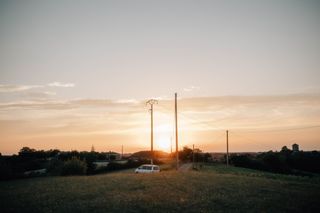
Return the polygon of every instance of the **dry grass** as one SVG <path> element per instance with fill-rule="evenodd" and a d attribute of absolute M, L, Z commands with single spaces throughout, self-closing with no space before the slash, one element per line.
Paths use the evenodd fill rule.
<path fill-rule="evenodd" d="M 135 174 L 127 171 L 94 176 L 55 177 L 39 178 L 1 182 L 0 187 L 1 212 L 223 212 L 227 211 L 240 212 L 320 212 L 319 198 L 320 194 L 320 183 L 317 178 L 311 178 L 290 177 L 282 175 L 276 175 L 231 167 L 227 169 L 221 166 L 206 166 L 203 170 L 185 172 L 165 171 L 158 174 Z"/>

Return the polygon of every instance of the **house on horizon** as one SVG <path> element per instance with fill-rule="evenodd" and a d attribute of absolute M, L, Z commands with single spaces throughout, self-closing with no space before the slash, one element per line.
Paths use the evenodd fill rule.
<path fill-rule="evenodd" d="M 295 143 L 292 145 L 292 151 L 295 152 L 299 152 L 299 145 Z"/>
<path fill-rule="evenodd" d="M 116 152 L 115 152 L 110 151 L 106 153 L 106 159 L 109 160 L 120 160 L 121 158 L 121 154 L 120 154 Z"/>

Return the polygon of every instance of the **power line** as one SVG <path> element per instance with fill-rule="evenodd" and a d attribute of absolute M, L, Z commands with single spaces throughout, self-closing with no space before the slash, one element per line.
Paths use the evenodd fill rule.
<path fill-rule="evenodd" d="M 223 128 L 212 125 L 212 122 L 218 122 L 220 121 L 229 119 L 230 118 L 226 118 L 210 121 L 200 121 L 199 119 L 195 119 L 195 118 L 182 112 L 180 113 L 180 117 L 182 117 L 188 120 L 191 120 L 193 123 L 190 124 L 199 124 L 206 127 L 210 129 L 213 128 L 214 128 L 218 130 L 225 131 Z M 290 131 L 307 129 L 320 128 L 320 125 L 316 125 L 312 126 L 300 127 L 295 127 L 284 129 L 265 130 L 260 130 L 244 129 L 238 130 L 237 132 L 255 133 L 266 132 L 275 132 Z M 168 109 L 162 106 L 162 108 L 168 110 Z"/>
<path fill-rule="evenodd" d="M 210 121 L 202 121 L 197 118 L 193 117 L 194 116 L 187 115 L 182 111 L 180 114 L 180 116 L 194 122 L 190 124 L 199 124 L 203 126 L 205 126 L 211 129 L 212 128 L 218 129 L 219 130 L 224 131 L 226 130 L 222 128 L 212 124 L 212 122 L 217 122 L 229 119 L 231 118 L 224 118 L 216 120 Z M 290 131 L 306 129 L 319 128 L 320 128 L 320 125 L 313 125 L 315 126 L 297 127 L 290 128 L 284 129 L 264 130 L 252 130 L 248 128 L 248 130 L 244 129 L 239 131 L 244 132 L 250 133 L 261 132 L 275 132 Z M 170 110 L 169 109 L 163 106 L 162 107 L 163 109 L 168 110 Z M 271 121 L 280 120 L 278 119 L 274 119 Z"/>
<path fill-rule="evenodd" d="M 276 129 L 262 129 L 260 130 L 256 129 L 256 130 L 248 128 L 233 130 L 232 133 L 246 140 L 247 141 L 255 143 L 253 144 L 261 145 L 261 143 L 257 141 L 239 134 L 260 133 L 284 132 L 291 131 L 320 128 L 320 125 L 315 125 L 311 126 L 295 127 Z M 204 121 L 189 114 L 188 115 L 182 111 L 179 115 L 181 119 L 182 118 L 185 119 L 193 125 L 200 125 L 209 129 L 213 129 L 213 128 L 217 131 L 221 131 L 225 132 L 225 129 L 212 124 L 212 123 L 217 122 L 224 120 L 230 119 L 232 118 L 224 118 L 216 120 L 210 121 Z M 170 109 L 166 106 L 161 105 L 160 108 L 164 109 L 164 110 L 169 112 L 173 109 Z M 219 141 L 221 136 L 216 138 L 214 141 Z M 276 120 L 280 120 L 278 119 L 271 119 L 270 122 Z"/>
<path fill-rule="evenodd" d="M 256 145 L 260 145 L 262 144 L 258 141 L 251 138 L 245 137 L 247 136 L 239 135 L 241 134 L 233 131 L 232 130 L 232 134 L 237 136 L 238 138 L 242 138 L 243 139 L 247 142 L 251 142 L 251 143 Z M 233 139 L 236 140 L 236 138 Z"/>
<path fill-rule="evenodd" d="M 320 128 L 320 125 L 314 125 L 316 126 L 311 126 L 299 127 L 295 127 L 283 129 L 279 129 L 267 130 L 239 130 L 239 132 L 242 131 L 240 132 L 251 133 L 260 133 L 271 132 L 275 132 L 292 131 L 298 130 L 309 129 Z"/>
<path fill-rule="evenodd" d="M 188 120 L 190 120 L 194 123 L 191 124 L 199 124 L 205 127 L 210 129 L 214 128 L 222 131 L 225 131 L 225 129 L 212 125 L 210 122 L 206 121 L 201 121 L 197 118 L 189 116 L 191 115 L 186 115 L 186 114 L 182 112 L 178 115 L 181 115 L 179 116 Z M 212 122 L 220 121 L 222 120 L 226 120 L 226 118 L 222 119 L 211 121 Z M 169 110 L 171 110 L 164 106 L 161 106 L 162 109 Z"/>
<path fill-rule="evenodd" d="M 209 125 L 205 122 L 201 121 L 196 121 L 195 119 L 191 118 L 188 117 L 183 114 L 179 113 L 180 117 L 184 118 L 192 122 L 191 124 L 199 124 L 204 127 L 211 129 L 213 127 Z M 217 134 L 219 135 L 214 139 L 214 141 L 210 141 L 209 143 L 216 142 L 220 140 L 225 134 L 225 129 L 219 128 L 221 129 L 219 129 L 214 132 L 221 132 Z M 160 108 L 165 109 L 163 110 L 168 110 L 169 112 L 169 109 L 168 108 L 163 106 L 159 104 Z"/>

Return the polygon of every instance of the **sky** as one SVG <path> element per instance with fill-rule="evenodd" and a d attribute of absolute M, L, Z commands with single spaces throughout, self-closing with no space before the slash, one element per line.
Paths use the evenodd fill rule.
<path fill-rule="evenodd" d="M 174 93 L 178 92 L 180 148 L 194 145 L 205 151 L 216 152 L 225 152 L 225 130 L 230 130 L 230 152 L 280 150 L 282 146 L 298 143 L 303 150 L 320 150 L 320 43 L 320 2 L 315 0 L 296 1 L 292 0 L 246 0 L 242 1 L 194 0 L 139 0 L 43 1 L 8 1 L 0 0 L 0 151 L 3 155 L 16 153 L 24 146 L 40 149 L 90 150 L 93 145 L 97 151 L 120 151 L 123 144 L 125 153 L 150 149 L 150 114 L 145 102 L 152 97 L 160 101 L 155 107 L 155 148 L 169 151 L 173 132 Z"/>

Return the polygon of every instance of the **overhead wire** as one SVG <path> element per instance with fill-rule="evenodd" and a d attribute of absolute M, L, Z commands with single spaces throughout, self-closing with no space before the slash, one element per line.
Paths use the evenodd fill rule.
<path fill-rule="evenodd" d="M 320 128 L 320 125 L 313 125 L 315 126 L 294 127 L 282 129 L 257 130 L 247 128 L 248 129 L 229 129 L 231 133 L 236 135 L 241 138 L 245 139 L 245 140 L 253 143 L 258 145 L 262 143 L 258 141 L 243 135 L 243 134 L 256 133 L 264 133 L 281 132 L 292 131 L 309 129 Z M 200 125 L 205 128 L 209 130 L 213 128 L 215 132 L 223 131 L 224 132 L 219 134 L 223 134 L 227 130 L 224 128 L 222 128 L 212 124 L 214 122 L 218 122 L 220 121 L 229 119 L 230 118 L 225 118 L 212 121 L 204 121 L 194 117 L 189 114 L 188 115 L 182 111 L 180 111 L 179 116 L 180 117 L 190 122 L 190 124 L 195 125 Z M 166 107 L 168 106 L 160 105 L 161 104 L 157 105 L 164 110 L 169 112 L 173 109 Z M 222 136 L 221 135 L 214 140 L 218 141 Z M 172 133 L 174 134 L 174 130 Z"/>

